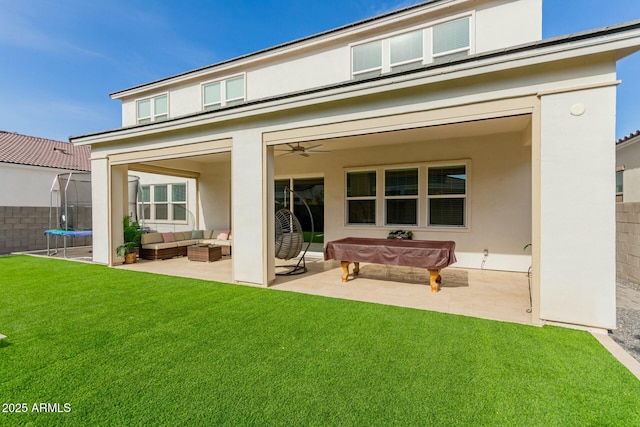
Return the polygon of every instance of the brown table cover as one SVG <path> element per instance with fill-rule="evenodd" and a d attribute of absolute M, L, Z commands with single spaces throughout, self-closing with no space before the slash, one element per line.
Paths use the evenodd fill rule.
<path fill-rule="evenodd" d="M 324 250 L 324 260 L 332 259 L 340 261 L 360 262 L 424 268 L 429 269 L 442 269 L 456 262 L 454 241 L 401 240 L 397 239 L 363 238 L 350 237 L 334 241 L 328 242 Z"/>

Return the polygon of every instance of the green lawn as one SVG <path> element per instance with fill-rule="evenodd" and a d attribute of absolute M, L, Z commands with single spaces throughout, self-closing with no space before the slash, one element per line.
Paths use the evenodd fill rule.
<path fill-rule="evenodd" d="M 313 236 L 313 240 L 312 243 L 324 243 L 324 232 L 315 232 Z M 311 238 L 311 234 L 313 234 L 309 231 L 303 231 L 303 236 L 304 242 L 309 242 Z"/>
<path fill-rule="evenodd" d="M 586 332 L 550 327 L 538 328 L 437 313 L 233 285 L 131 272 L 60 260 L 16 256 L 0 258 L 0 332 L 9 337 L 0 342 L 0 402 L 6 411 L 10 404 L 28 404 L 28 413 L 0 413 L 0 425 L 240 425 L 425 425 L 586 426 L 593 425 L 640 426 L 640 383 Z M 69 404 L 71 413 L 32 412 L 34 403 Z"/>

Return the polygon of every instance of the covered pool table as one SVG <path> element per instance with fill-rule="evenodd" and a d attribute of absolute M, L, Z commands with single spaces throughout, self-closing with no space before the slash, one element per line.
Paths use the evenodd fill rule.
<path fill-rule="evenodd" d="M 404 266 L 424 268 L 430 272 L 430 284 L 432 292 L 438 292 L 441 280 L 440 271 L 444 268 L 456 262 L 454 241 L 402 240 L 398 239 L 361 238 L 350 237 L 328 242 L 324 250 L 324 260 L 340 260 L 343 271 L 342 281 L 346 283 L 349 273 L 349 263 L 354 262 L 353 276 L 359 275 L 359 262 L 399 266 Z"/>

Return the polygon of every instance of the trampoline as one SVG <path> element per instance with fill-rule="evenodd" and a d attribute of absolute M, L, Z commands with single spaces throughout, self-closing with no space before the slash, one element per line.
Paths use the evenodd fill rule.
<path fill-rule="evenodd" d="M 54 179 L 50 189 L 49 229 L 43 231 L 47 238 L 47 255 L 51 256 L 57 254 L 59 250 L 59 237 L 63 242 L 63 254 L 67 259 L 67 238 L 71 239 L 92 236 L 91 174 L 82 172 L 71 172 L 57 175 Z M 56 246 L 52 248 L 52 237 Z"/>

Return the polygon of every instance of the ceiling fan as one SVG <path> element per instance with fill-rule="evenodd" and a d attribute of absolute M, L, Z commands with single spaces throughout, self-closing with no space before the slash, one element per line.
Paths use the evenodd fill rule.
<path fill-rule="evenodd" d="M 309 147 L 305 147 L 299 144 L 301 143 L 296 143 L 296 145 L 290 144 L 286 144 L 290 149 L 280 149 L 276 148 L 275 151 L 284 151 L 285 153 L 279 155 L 281 156 L 293 154 L 297 154 L 304 157 L 308 157 L 312 154 L 319 153 L 327 153 L 330 151 L 321 150 L 317 150 L 317 148 L 322 147 L 323 144 L 319 144 Z"/>

